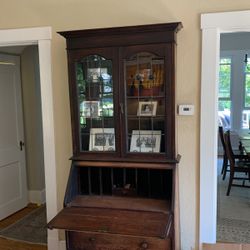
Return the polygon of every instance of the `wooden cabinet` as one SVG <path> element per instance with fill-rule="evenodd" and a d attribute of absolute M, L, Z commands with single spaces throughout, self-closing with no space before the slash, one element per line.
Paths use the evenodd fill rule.
<path fill-rule="evenodd" d="M 64 202 L 64 209 L 47 225 L 51 229 L 55 228 L 66 229 L 67 249 L 94 249 L 123 250 L 154 249 L 160 250 L 173 249 L 174 239 L 174 195 L 175 189 L 174 176 L 176 165 L 179 160 L 175 150 L 175 62 L 176 33 L 181 27 L 181 23 L 160 24 L 125 27 L 58 32 L 66 38 L 68 60 L 73 148 L 72 164 Z"/>

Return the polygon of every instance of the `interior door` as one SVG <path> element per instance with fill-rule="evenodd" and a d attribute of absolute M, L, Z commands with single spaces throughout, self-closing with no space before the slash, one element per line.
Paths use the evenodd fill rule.
<path fill-rule="evenodd" d="M 20 66 L 20 58 L 17 56 L 6 55 L 0 54 L 0 220 L 21 209 L 26 206 L 28 202 L 27 195 L 27 191 L 26 170 L 24 141 L 23 122 L 22 102 L 21 93 Z"/>

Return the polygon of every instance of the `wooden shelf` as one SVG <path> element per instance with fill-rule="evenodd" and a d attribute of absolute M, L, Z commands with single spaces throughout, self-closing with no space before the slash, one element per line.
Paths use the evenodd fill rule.
<path fill-rule="evenodd" d="M 132 235 L 137 236 L 154 237 L 165 238 L 170 231 L 170 227 L 172 226 L 172 214 L 153 212 L 116 209 L 95 208 L 81 207 L 66 207 L 48 224 L 48 228 L 52 229 L 55 228 L 60 229 L 64 229 L 70 231 L 91 232 L 95 232 L 115 234 Z"/>
<path fill-rule="evenodd" d="M 132 162 L 127 162 L 115 161 L 115 159 L 112 160 L 114 161 L 105 161 L 105 159 L 99 158 L 101 159 L 96 158 L 96 152 L 89 152 L 95 154 L 95 159 L 91 160 L 82 161 L 82 158 L 72 157 L 71 159 L 75 161 L 74 163 L 76 166 L 83 167 L 106 167 L 111 168 L 109 167 L 116 168 L 128 168 L 149 169 L 173 169 L 175 168 L 175 164 L 178 163 L 178 159 L 165 159 L 160 162 L 161 161 L 157 158 L 155 163 L 148 163 L 147 159 L 146 158 L 144 162 L 142 158 L 140 162 L 134 162 L 130 160 Z M 155 157 L 156 156 L 162 155 L 159 153 L 154 153 Z M 112 152 L 107 151 L 107 153 L 113 154 L 112 153 Z"/>
<path fill-rule="evenodd" d="M 115 209 L 128 210 L 143 211 L 158 212 L 165 213 L 169 213 L 171 210 L 170 202 L 166 200 L 162 200 L 142 198 L 137 198 L 139 197 L 133 198 L 124 197 L 104 196 L 81 196 L 79 195 L 74 198 L 68 205 L 68 206 L 73 207 L 103 208 L 107 209 L 108 208 Z"/>
<path fill-rule="evenodd" d="M 137 99 L 141 100 L 146 99 L 163 99 L 166 97 L 163 95 L 156 95 L 158 96 L 150 95 L 145 96 L 147 95 L 143 96 L 141 95 L 137 96 L 127 95 L 127 99 Z"/>
<path fill-rule="evenodd" d="M 127 117 L 129 120 L 153 120 L 151 119 L 156 120 L 163 120 L 166 118 L 162 115 L 148 116 L 144 116 L 132 115 L 128 114 Z"/>

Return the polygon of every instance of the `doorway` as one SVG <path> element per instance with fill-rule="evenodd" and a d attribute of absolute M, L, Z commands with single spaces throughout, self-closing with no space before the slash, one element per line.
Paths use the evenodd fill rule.
<path fill-rule="evenodd" d="M 2 72 L 0 76 L 2 85 L 7 87 L 2 89 L 1 94 L 2 96 L 0 100 L 6 100 L 7 104 L 3 105 L 1 114 L 5 117 L 0 124 L 5 123 L 6 127 L 2 127 L 1 140 L 5 137 L 9 138 L 1 148 L 8 148 L 10 137 L 16 134 L 16 140 L 12 140 L 14 149 L 19 151 L 10 155 L 22 157 L 23 161 L 18 164 L 16 168 L 5 165 L 5 168 L 11 169 L 2 176 L 6 187 L 4 193 L 6 197 L 5 205 L 6 209 L 1 206 L 1 219 L 21 209 L 29 203 L 40 205 L 45 203 L 45 185 L 43 149 L 42 126 L 41 101 L 39 65 L 38 54 L 38 49 L 37 45 L 31 45 L 27 46 L 22 46 L 0 47 L 1 68 Z M 10 174 L 15 170 L 22 174 Z M 17 188 L 16 193 L 13 187 L 16 182 Z M 16 161 L 12 158 L 8 158 L 11 163 Z M 22 204 L 16 202 L 16 200 L 23 200 Z M 14 119 L 7 120 L 10 115 Z M 23 177 L 22 181 L 19 180 L 21 175 Z M 18 187 L 22 187 L 21 191 Z M 14 113 L 17 109 L 17 114 Z M 7 209 L 11 206 L 12 209 Z"/>
<path fill-rule="evenodd" d="M 0 30 L 0 46 L 4 47 L 20 45 L 38 45 L 39 59 L 39 65 L 41 89 L 42 116 L 44 151 L 45 180 L 46 193 L 47 217 L 48 221 L 56 215 L 57 211 L 57 188 L 56 173 L 55 152 L 54 129 L 53 101 L 52 88 L 51 65 L 51 38 L 52 36 L 50 27 L 41 27 L 37 28 L 13 29 Z M 48 250 L 55 250 L 59 249 L 59 239 L 57 230 L 48 231 Z"/>
<path fill-rule="evenodd" d="M 220 33 L 246 32 L 250 32 L 250 11 L 238 11 L 236 12 L 215 13 L 203 14 L 201 16 L 202 42 L 202 66 L 201 89 L 201 98 L 200 143 L 200 229 L 199 236 L 200 243 L 216 243 L 217 191 L 217 152 L 218 110 L 218 85 L 220 38 Z"/>
<path fill-rule="evenodd" d="M 0 220 L 3 219 L 26 206 L 28 201 L 27 196 L 26 166 L 25 155 L 25 149 L 23 143 L 24 139 L 23 118 L 22 98 L 21 91 L 20 60 L 20 56 L 9 55 L 0 53 L 0 112 L 1 116 L 0 129 L 0 184 L 0 192 Z"/>
<path fill-rule="evenodd" d="M 250 109 L 250 101 L 248 91 L 248 87 L 250 83 L 248 74 L 250 62 L 248 59 L 249 50 L 250 32 L 235 32 L 233 33 L 221 33 L 220 38 L 220 49 L 218 95 L 218 114 L 219 126 L 221 126 L 224 132 L 230 129 L 230 141 L 235 154 L 239 154 L 239 146 L 240 139 L 239 135 L 248 135 Z M 222 170 L 224 150 L 221 142 L 222 138 L 219 135 L 218 142 L 218 157 L 217 208 L 217 242 L 250 243 L 248 230 L 250 223 L 250 214 L 249 207 L 250 189 L 241 187 L 232 187 L 229 195 L 227 195 L 227 191 L 229 183 L 229 166 L 226 172 Z M 241 178 L 248 178 L 244 173 L 237 173 L 236 175 Z M 234 180 L 234 184 L 242 185 L 243 180 Z M 244 146 L 250 143 L 248 140 L 244 140 Z M 249 186 L 246 180 L 245 184 Z"/>

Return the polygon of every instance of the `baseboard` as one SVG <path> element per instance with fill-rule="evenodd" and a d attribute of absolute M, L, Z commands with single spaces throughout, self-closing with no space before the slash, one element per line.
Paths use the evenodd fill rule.
<path fill-rule="evenodd" d="M 41 190 L 29 190 L 28 192 L 29 198 L 29 202 L 32 203 L 40 204 L 44 204 L 46 201 L 45 189 Z"/>
<path fill-rule="evenodd" d="M 59 250 L 66 250 L 66 242 L 64 239 L 63 241 L 59 241 Z"/>

